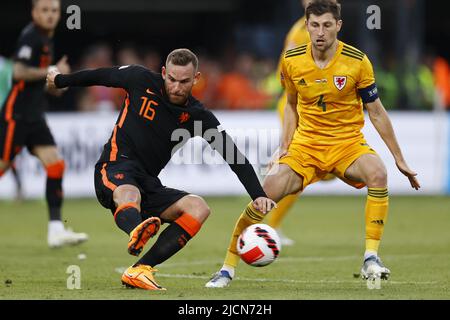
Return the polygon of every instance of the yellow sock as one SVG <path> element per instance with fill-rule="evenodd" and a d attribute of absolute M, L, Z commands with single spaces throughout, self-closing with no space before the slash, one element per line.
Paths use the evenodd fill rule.
<path fill-rule="evenodd" d="M 245 210 L 241 214 L 234 228 L 227 253 L 225 258 L 224 265 L 234 268 L 236 267 L 240 259 L 240 258 L 237 252 L 237 239 L 244 229 L 253 224 L 259 223 L 264 219 L 264 214 L 253 208 L 252 203 L 249 203 Z"/>
<path fill-rule="evenodd" d="M 377 253 L 379 248 L 380 243 L 387 217 L 388 213 L 388 200 L 389 202 L 388 192 L 387 188 L 368 188 L 368 194 L 366 206 L 366 251 Z"/>
<path fill-rule="evenodd" d="M 272 210 L 268 216 L 268 225 L 276 229 L 279 228 L 283 219 L 286 215 L 289 210 L 297 199 L 298 198 L 298 194 L 294 194 L 292 195 L 288 195 L 283 198 L 279 203 L 278 201 L 277 207 Z"/>

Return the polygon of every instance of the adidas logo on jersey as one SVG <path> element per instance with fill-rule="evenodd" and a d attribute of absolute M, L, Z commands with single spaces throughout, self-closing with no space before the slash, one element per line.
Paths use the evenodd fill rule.
<path fill-rule="evenodd" d="M 305 86 L 306 84 L 306 82 L 303 78 L 299 80 L 298 83 L 300 85 Z"/>

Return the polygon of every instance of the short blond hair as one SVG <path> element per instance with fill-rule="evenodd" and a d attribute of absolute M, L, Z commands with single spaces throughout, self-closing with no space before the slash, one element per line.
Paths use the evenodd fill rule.
<path fill-rule="evenodd" d="M 178 48 L 180 49 L 176 49 L 169 53 L 166 60 L 166 67 L 170 62 L 174 64 L 175 65 L 185 66 L 192 62 L 193 65 L 196 72 L 198 68 L 198 59 L 196 55 L 190 50 L 186 48 Z"/>
<path fill-rule="evenodd" d="M 40 0 L 34 0 L 30 1 L 32 2 L 32 7 L 33 9 Z M 59 2 L 61 1 L 59 0 L 55 0 Z"/>

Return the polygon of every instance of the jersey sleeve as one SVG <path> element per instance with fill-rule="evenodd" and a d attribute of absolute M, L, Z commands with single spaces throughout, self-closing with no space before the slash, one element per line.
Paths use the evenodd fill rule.
<path fill-rule="evenodd" d="M 287 66 L 286 58 L 283 55 L 281 62 L 280 79 L 282 87 L 289 93 L 292 94 L 296 94 L 297 90 L 294 83 L 291 79 L 288 71 Z"/>
<path fill-rule="evenodd" d="M 58 88 L 62 88 L 72 86 L 77 86 L 82 87 L 99 85 L 104 86 L 128 89 L 136 86 L 143 78 L 143 76 L 148 70 L 141 66 L 135 65 L 128 66 L 124 66 L 108 68 L 102 68 L 90 70 L 84 70 L 69 74 L 58 74 L 55 79 L 55 84 Z"/>
<path fill-rule="evenodd" d="M 375 80 L 373 68 L 371 63 L 367 56 L 365 54 L 361 63 L 360 76 L 357 86 L 358 91 L 364 103 L 369 103 L 374 101 L 378 98 L 378 94 L 376 85 Z"/>
<path fill-rule="evenodd" d="M 220 133 L 223 129 L 220 123 L 220 122 L 212 112 L 206 109 L 203 109 L 201 115 L 202 126 L 203 130 L 202 135 L 206 130 L 213 129 L 217 129 Z"/>
<path fill-rule="evenodd" d="M 12 59 L 16 62 L 20 62 L 30 66 L 34 66 L 38 65 L 39 57 L 41 46 L 37 37 L 33 37 L 30 33 L 25 35 L 22 35 L 19 39 Z"/>

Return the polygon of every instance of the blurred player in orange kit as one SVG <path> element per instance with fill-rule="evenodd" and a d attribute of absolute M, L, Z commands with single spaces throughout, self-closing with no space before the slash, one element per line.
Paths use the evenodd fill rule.
<path fill-rule="evenodd" d="M 84 233 L 77 233 L 65 228 L 61 219 L 61 210 L 63 199 L 62 181 L 65 167 L 64 161 L 59 154 L 52 134 L 47 124 L 44 113 L 47 103 L 45 95 L 45 79 L 49 69 L 56 69 L 63 73 L 68 73 L 70 69 L 65 56 L 52 66 L 53 54 L 53 36 L 60 17 L 60 0 L 32 0 L 32 22 L 26 26 L 20 35 L 14 55 L 13 76 L 13 84 L 6 97 L 1 107 L 0 120 L 0 177 L 11 166 L 15 157 L 25 145 L 32 155 L 38 158 L 46 170 L 47 175 L 46 190 L 46 197 L 49 213 L 48 235 L 47 239 L 49 247 L 57 247 L 76 244 L 86 241 L 89 237 Z M 62 90 L 46 90 L 51 94 L 60 95 Z"/>

